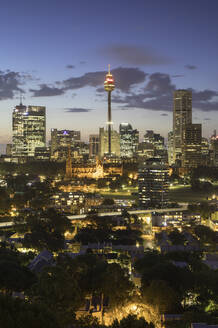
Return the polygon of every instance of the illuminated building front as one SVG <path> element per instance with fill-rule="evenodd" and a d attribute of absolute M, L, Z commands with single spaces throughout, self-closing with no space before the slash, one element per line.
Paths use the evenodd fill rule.
<path fill-rule="evenodd" d="M 167 207 L 168 203 L 169 180 L 168 178 L 169 174 L 169 170 L 167 166 L 161 162 L 161 160 L 157 158 L 150 158 L 144 162 L 139 170 L 138 182 L 139 194 L 139 203 L 140 207 L 145 208 L 153 207 L 154 208 L 160 208 Z"/>
<path fill-rule="evenodd" d="M 12 118 L 12 128 L 13 132 L 12 141 L 12 157 L 35 157 L 35 147 L 45 147 L 46 143 L 46 125 L 45 106 L 25 106 L 21 103 L 20 105 L 15 107 L 13 111 Z"/>

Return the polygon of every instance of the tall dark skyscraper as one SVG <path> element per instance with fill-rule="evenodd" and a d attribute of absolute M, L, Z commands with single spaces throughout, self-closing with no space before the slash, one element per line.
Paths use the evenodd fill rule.
<path fill-rule="evenodd" d="M 108 73 L 106 76 L 106 78 L 104 84 L 104 88 L 108 93 L 108 119 L 107 123 L 108 129 L 108 154 L 111 155 L 111 136 L 112 124 L 111 107 L 111 92 L 114 90 L 115 86 L 113 77 L 111 73 L 110 72 L 110 64 L 108 68 Z"/>
<path fill-rule="evenodd" d="M 43 106 L 25 106 L 21 103 L 20 105 L 15 107 L 13 111 L 12 118 L 12 130 L 13 134 L 12 139 L 12 157 L 35 157 L 35 147 L 45 147 L 46 143 L 46 108 Z"/>
<path fill-rule="evenodd" d="M 187 124 L 191 124 L 192 122 L 192 95 L 191 91 L 187 90 L 176 90 L 174 93 L 174 98 L 173 119 L 173 161 L 175 162 L 177 158 L 181 158 L 183 140 L 184 134 L 184 130 Z"/>
<path fill-rule="evenodd" d="M 167 207 L 168 203 L 169 180 L 168 169 L 167 165 L 162 162 L 160 158 L 148 158 L 145 162 L 141 164 L 138 177 L 139 203 L 140 207 L 147 208 L 162 208 Z"/>

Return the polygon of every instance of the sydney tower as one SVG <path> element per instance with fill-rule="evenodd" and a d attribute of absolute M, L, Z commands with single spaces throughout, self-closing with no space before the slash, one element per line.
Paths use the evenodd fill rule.
<path fill-rule="evenodd" d="M 104 88 L 108 93 L 108 119 L 107 123 L 108 127 L 108 151 L 109 157 L 111 154 L 111 137 L 112 125 L 111 108 L 111 92 L 114 90 L 115 86 L 113 77 L 111 73 L 110 72 L 110 64 L 108 67 L 108 72 L 106 76 L 106 78 L 104 84 Z"/>

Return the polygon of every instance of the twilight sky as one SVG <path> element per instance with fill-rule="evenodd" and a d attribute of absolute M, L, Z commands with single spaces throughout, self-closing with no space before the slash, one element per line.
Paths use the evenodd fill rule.
<path fill-rule="evenodd" d="M 218 53 L 218 0 L 111 0 L 107 2 L 102 0 L 81 0 L 77 1 L 67 0 L 2 0 L 0 11 L 0 109 L 1 113 L 0 128 L 0 143 L 11 142 L 11 118 L 13 106 L 19 104 L 20 92 L 24 98 L 23 103 L 27 105 L 45 105 L 47 109 L 47 135 L 49 140 L 50 128 L 71 129 L 81 130 L 83 140 L 87 140 L 90 133 L 98 133 L 98 128 L 105 125 L 107 117 L 107 100 L 103 85 L 108 63 L 110 63 L 116 84 L 116 89 L 112 94 L 112 116 L 114 123 L 114 128 L 118 130 L 119 122 L 130 122 L 134 128 L 138 128 L 142 136 L 147 129 L 151 129 L 165 136 L 172 127 L 172 106 L 173 90 L 180 88 L 191 88 L 193 93 L 193 122 L 203 124 L 203 134 L 207 137 L 212 134 L 213 129 L 218 128 L 218 67 L 217 63 Z"/>

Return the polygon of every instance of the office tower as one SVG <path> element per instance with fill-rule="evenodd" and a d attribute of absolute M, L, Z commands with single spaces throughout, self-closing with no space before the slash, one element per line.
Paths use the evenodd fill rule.
<path fill-rule="evenodd" d="M 50 159 L 50 147 L 37 147 L 36 146 L 35 151 L 34 159 L 40 161 L 49 161 Z"/>
<path fill-rule="evenodd" d="M 12 141 L 12 157 L 34 157 L 36 147 L 45 147 L 46 143 L 46 125 L 45 106 L 30 106 L 26 107 L 21 103 L 20 105 L 15 107 L 13 111 L 12 118 L 12 128 L 13 132 Z"/>
<path fill-rule="evenodd" d="M 210 144 L 211 152 L 211 165 L 215 167 L 218 167 L 218 135 L 216 133 L 216 129 L 211 137 L 210 141 L 211 145 Z"/>
<path fill-rule="evenodd" d="M 97 134 L 91 134 L 89 137 L 89 156 L 90 158 L 98 156 L 99 150 L 99 135 Z"/>
<path fill-rule="evenodd" d="M 138 150 L 139 137 L 139 133 L 137 130 L 133 130 L 131 125 L 128 123 L 121 123 L 119 128 L 120 136 L 120 156 L 123 157 L 129 158 L 133 157 L 136 152 L 137 148 Z"/>
<path fill-rule="evenodd" d="M 150 158 L 145 161 L 141 166 L 139 170 L 138 181 L 139 206 L 145 208 L 162 208 L 167 207 L 168 203 L 169 178 L 169 170 L 167 165 L 162 162 L 160 158 Z"/>
<path fill-rule="evenodd" d="M 111 73 L 110 72 L 110 64 L 108 68 L 108 73 L 106 76 L 106 78 L 104 84 L 104 88 L 108 93 L 108 119 L 107 123 L 108 133 L 108 152 L 109 156 L 111 155 L 112 151 L 112 130 L 112 124 L 111 107 L 111 92 L 114 90 L 115 86 L 113 77 Z"/>
<path fill-rule="evenodd" d="M 201 149 L 202 155 L 202 165 L 205 166 L 209 166 L 210 164 L 210 155 L 209 142 L 207 138 L 202 137 Z"/>
<path fill-rule="evenodd" d="M 12 144 L 7 144 L 6 147 L 6 156 L 10 157 L 11 155 L 12 157 Z"/>
<path fill-rule="evenodd" d="M 202 145 L 202 128 L 201 124 L 188 124 L 184 127 L 183 134 L 182 155 L 182 167 L 187 168 L 195 168 L 201 165 L 202 165 L 202 153 L 201 149 Z"/>
<path fill-rule="evenodd" d="M 182 145 L 184 133 L 185 126 L 192 123 L 192 95 L 191 91 L 187 90 L 176 90 L 174 93 L 174 98 L 173 119 L 173 130 L 174 144 L 174 148 L 173 153 L 174 151 L 173 159 L 175 163 L 176 159 L 180 159 L 181 157 L 182 149 Z"/>
<path fill-rule="evenodd" d="M 168 162 L 170 166 L 174 163 L 173 158 L 173 148 L 174 142 L 173 133 L 171 130 L 168 134 Z"/>
<path fill-rule="evenodd" d="M 66 159 L 68 152 L 68 147 L 75 148 L 77 144 L 81 143 L 80 142 L 81 134 L 80 136 L 80 131 L 70 130 L 65 130 L 51 129 L 51 159 L 66 160 Z"/>
<path fill-rule="evenodd" d="M 108 136 L 108 131 L 105 131 L 104 128 L 100 128 L 99 131 L 99 157 L 102 159 L 105 155 L 109 154 L 109 149 L 108 151 L 109 145 L 108 140 L 109 134 Z M 113 155 L 119 157 L 120 155 L 120 136 L 118 132 L 114 130 L 112 130 L 111 133 L 111 149 L 110 156 Z"/>
<path fill-rule="evenodd" d="M 154 131 L 152 130 L 147 130 L 145 135 L 144 136 L 143 142 L 140 148 L 142 152 L 142 154 L 141 154 L 145 159 L 148 158 L 161 158 L 163 162 L 164 161 L 167 162 L 167 151 L 164 144 L 164 137 L 163 137 L 159 134 L 154 133 Z"/>

